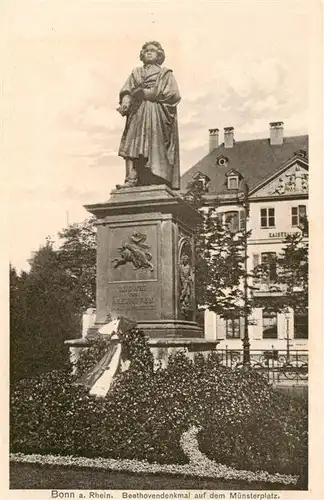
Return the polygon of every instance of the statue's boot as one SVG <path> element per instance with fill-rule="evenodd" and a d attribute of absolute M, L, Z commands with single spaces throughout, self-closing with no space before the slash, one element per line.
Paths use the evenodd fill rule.
<path fill-rule="evenodd" d="M 121 185 L 119 184 L 116 185 L 116 189 L 120 189 L 125 188 L 134 187 L 138 185 L 138 174 L 136 169 L 132 160 L 128 159 L 126 161 L 126 176 L 124 184 Z"/>

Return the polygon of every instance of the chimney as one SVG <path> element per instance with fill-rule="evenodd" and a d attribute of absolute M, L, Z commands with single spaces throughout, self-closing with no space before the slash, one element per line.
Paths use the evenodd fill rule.
<path fill-rule="evenodd" d="M 281 121 L 277 122 L 270 122 L 270 145 L 282 145 L 283 143 L 283 123 L 284 122 Z"/>
<path fill-rule="evenodd" d="M 209 129 L 209 152 L 210 152 L 214 149 L 218 148 L 219 144 L 219 129 L 217 128 L 213 129 Z"/>
<path fill-rule="evenodd" d="M 225 148 L 232 148 L 234 144 L 234 128 L 232 127 L 225 127 L 224 130 L 224 144 Z"/>

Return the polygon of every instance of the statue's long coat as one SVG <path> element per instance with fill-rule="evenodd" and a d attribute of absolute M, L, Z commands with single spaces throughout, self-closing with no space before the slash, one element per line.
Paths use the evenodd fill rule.
<path fill-rule="evenodd" d="M 123 133 L 118 154 L 124 158 L 138 159 L 142 157 L 146 160 L 145 167 L 153 174 L 163 179 L 174 189 L 180 189 L 179 142 L 176 107 L 180 100 L 180 96 L 176 81 L 171 70 L 154 64 L 136 68 L 132 72 L 120 92 L 120 102 L 125 94 L 132 96 L 135 89 L 149 89 L 156 87 L 156 96 L 154 102 L 132 98 L 130 111 L 127 117 L 125 129 Z"/>

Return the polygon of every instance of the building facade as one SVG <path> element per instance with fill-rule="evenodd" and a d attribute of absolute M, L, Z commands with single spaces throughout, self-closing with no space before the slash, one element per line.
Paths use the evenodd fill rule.
<path fill-rule="evenodd" d="M 219 143 L 219 129 L 211 129 L 209 139 L 209 153 L 183 175 L 181 188 L 184 192 L 189 181 L 198 176 L 207 184 L 206 198 L 211 204 L 217 200 L 217 209 L 225 223 L 230 221 L 233 231 L 241 231 L 245 222 L 245 210 L 242 200 L 248 196 L 249 208 L 246 230 L 251 231 L 247 247 L 248 256 L 247 265 L 248 272 L 261 264 L 266 265 L 268 270 L 266 278 L 256 280 L 253 284 L 254 294 L 260 306 L 253 309 L 248 328 L 251 349 L 273 349 L 284 350 L 288 348 L 302 350 L 307 349 L 308 333 L 308 319 L 306 315 L 299 315 L 291 309 L 284 311 L 271 311 L 266 306 L 273 298 L 284 294 L 284 290 L 278 290 L 278 285 L 274 283 L 276 271 L 275 256 L 281 253 L 286 235 L 299 231 L 300 220 L 307 215 L 308 197 L 308 136 L 284 137 L 282 122 L 272 122 L 270 126 L 269 138 L 235 142 L 233 127 L 224 128 L 224 142 Z M 241 349 L 244 330 L 244 318 L 226 320 L 209 311 L 205 312 L 205 338 L 219 340 L 219 348 Z"/>

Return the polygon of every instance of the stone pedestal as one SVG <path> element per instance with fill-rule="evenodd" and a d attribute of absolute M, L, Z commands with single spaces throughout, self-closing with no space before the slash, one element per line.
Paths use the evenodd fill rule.
<path fill-rule="evenodd" d="M 203 339 L 203 330 L 196 324 L 194 286 L 194 229 L 200 218 L 199 213 L 192 208 L 178 195 L 165 185 L 152 185 L 112 191 L 109 201 L 84 207 L 97 218 L 97 292 L 96 321 L 93 332 L 105 323 L 108 314 L 114 317 L 121 316 L 134 320 L 150 339 Z"/>

